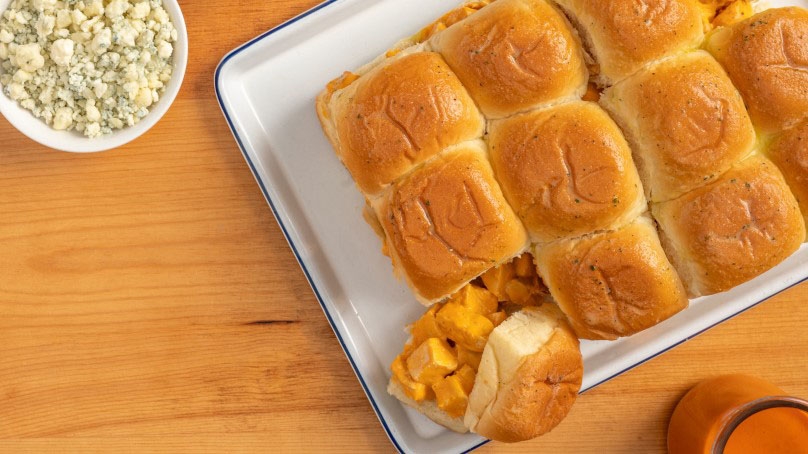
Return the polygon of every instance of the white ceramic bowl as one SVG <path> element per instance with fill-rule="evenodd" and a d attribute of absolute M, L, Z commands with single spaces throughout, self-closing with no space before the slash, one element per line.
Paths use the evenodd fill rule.
<path fill-rule="evenodd" d="M 163 0 L 164 8 L 169 14 L 178 34 L 177 41 L 174 45 L 173 62 L 173 75 L 159 101 L 151 107 L 149 113 L 134 126 L 116 130 L 111 134 L 97 138 L 88 138 L 75 131 L 59 131 L 55 130 L 10 99 L 0 91 L 0 113 L 18 130 L 36 142 L 54 149 L 71 152 L 97 152 L 117 148 L 143 135 L 163 117 L 177 96 L 183 81 L 186 69 L 188 56 L 188 39 L 185 21 L 177 0 Z M 12 0 L 0 0 L 0 15 L 8 8 Z"/>

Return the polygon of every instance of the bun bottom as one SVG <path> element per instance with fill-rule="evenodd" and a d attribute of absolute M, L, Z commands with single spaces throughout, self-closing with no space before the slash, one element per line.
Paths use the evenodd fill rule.
<path fill-rule="evenodd" d="M 462 417 L 452 418 L 437 406 L 436 402 L 432 400 L 425 400 L 421 402 L 417 402 L 406 395 L 402 388 L 392 378 L 388 384 L 387 390 L 389 394 L 401 401 L 403 403 L 417 410 L 435 422 L 453 431 L 460 433 L 467 433 L 469 430 L 465 425 Z"/>

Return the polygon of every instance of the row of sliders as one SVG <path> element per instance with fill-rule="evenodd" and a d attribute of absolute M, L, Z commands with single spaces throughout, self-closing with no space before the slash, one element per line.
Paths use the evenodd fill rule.
<path fill-rule="evenodd" d="M 577 339 L 613 339 L 634 334 L 657 324 L 687 307 L 688 298 L 724 291 L 760 275 L 796 251 L 805 239 L 805 224 L 797 199 L 808 195 L 804 117 L 808 107 L 804 49 L 808 49 L 808 13 L 800 9 L 771 10 L 731 25 L 749 11 L 734 3 L 711 8 L 695 0 L 646 0 L 639 2 L 595 0 L 500 0 L 466 3 L 362 68 L 336 79 L 318 96 L 317 109 L 324 131 L 366 199 L 368 217 L 395 269 L 429 310 L 410 328 L 411 338 L 391 366 L 390 393 L 449 428 L 510 442 L 533 438 L 551 429 L 566 415 L 580 387 L 583 367 Z M 728 25 L 711 31 L 710 19 Z"/>

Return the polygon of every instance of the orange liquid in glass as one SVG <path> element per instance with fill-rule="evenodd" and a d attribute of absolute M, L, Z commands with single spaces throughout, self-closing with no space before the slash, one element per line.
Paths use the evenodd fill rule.
<path fill-rule="evenodd" d="M 729 439 L 723 454 L 808 454 L 808 414 L 801 410 L 792 408 L 771 408 L 752 415 L 741 423 L 733 432 Z"/>
<path fill-rule="evenodd" d="M 714 445 L 722 429 L 740 408 L 754 401 L 772 396 L 784 396 L 783 390 L 764 380 L 744 375 L 727 375 L 704 380 L 688 392 L 678 404 L 671 418 L 668 433 L 668 454 L 712 454 Z M 808 413 L 798 409 L 778 407 L 757 412 L 745 420 L 733 431 L 723 454 L 808 454 Z"/>

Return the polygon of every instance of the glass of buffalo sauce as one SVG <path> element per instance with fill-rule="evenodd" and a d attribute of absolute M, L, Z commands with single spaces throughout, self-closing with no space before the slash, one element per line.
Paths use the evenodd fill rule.
<path fill-rule="evenodd" d="M 689 391 L 678 404 L 671 418 L 668 431 L 668 454 L 808 454 L 808 401 L 786 396 L 783 390 L 765 380 L 745 375 L 726 375 L 705 380 Z"/>

